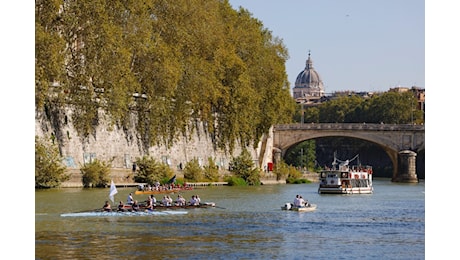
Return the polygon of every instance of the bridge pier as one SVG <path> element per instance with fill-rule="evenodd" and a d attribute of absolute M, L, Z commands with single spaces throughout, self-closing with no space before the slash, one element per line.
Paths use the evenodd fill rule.
<path fill-rule="evenodd" d="M 397 175 L 392 177 L 392 182 L 413 183 L 418 183 L 418 178 L 416 172 L 416 153 L 412 151 L 408 150 L 403 150 L 398 153 L 398 164 Z"/>

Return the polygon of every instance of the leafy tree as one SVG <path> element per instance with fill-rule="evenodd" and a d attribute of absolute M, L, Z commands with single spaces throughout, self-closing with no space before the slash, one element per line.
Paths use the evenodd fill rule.
<path fill-rule="evenodd" d="M 134 175 L 134 181 L 141 183 L 146 183 L 153 186 L 158 180 L 161 184 L 165 184 L 169 179 L 171 179 L 174 174 L 173 170 L 166 164 L 158 161 L 154 158 L 149 156 L 144 156 L 141 158 L 136 158 L 136 164 L 138 169 Z"/>
<path fill-rule="evenodd" d="M 307 171 L 315 167 L 316 155 L 316 140 L 306 140 L 293 147 L 286 152 L 285 159 L 286 163 L 290 165 L 294 165 L 301 168 L 305 168 Z"/>
<path fill-rule="evenodd" d="M 62 83 L 66 81 L 65 61 L 65 57 L 64 53 L 66 44 L 65 40 L 61 37 L 62 19 L 62 15 L 60 12 L 60 7 L 63 1 L 55 0 L 37 0 L 35 3 L 35 106 L 40 110 L 44 108 L 45 104 L 53 100 L 58 100 L 63 98 L 63 93 L 55 83 Z M 54 88 L 58 88 L 58 91 L 53 91 Z"/>
<path fill-rule="evenodd" d="M 184 168 L 184 179 L 190 181 L 196 181 L 194 182 L 201 181 L 203 178 L 203 170 L 199 164 L 199 163 L 198 159 L 195 158 L 188 162 L 187 162 Z"/>
<path fill-rule="evenodd" d="M 108 187 L 110 180 L 109 175 L 111 164 L 107 162 L 96 159 L 91 162 L 86 164 L 79 169 L 82 175 L 82 181 L 84 187 Z"/>
<path fill-rule="evenodd" d="M 392 124 L 405 124 L 417 121 L 417 119 L 421 118 L 421 113 L 417 113 L 415 110 L 415 106 L 416 100 L 412 92 L 406 92 L 402 93 L 394 92 L 386 92 L 382 94 L 372 97 L 371 101 L 369 105 L 367 122 L 374 123 L 380 123 L 380 122 Z"/>
<path fill-rule="evenodd" d="M 285 66 L 288 54 L 283 42 L 277 38 L 245 9 L 234 10 L 228 1 L 188 0 L 124 1 L 83 0 L 79 1 L 36 1 L 36 109 L 62 110 L 63 105 L 72 108 L 71 121 L 81 137 L 86 138 L 93 133 L 100 120 L 111 122 L 110 127 L 136 128 L 145 149 L 160 144 L 170 146 L 181 136 L 191 137 L 200 122 L 218 148 L 232 151 L 236 143 L 256 146 L 262 134 L 266 133 L 273 124 L 290 122 L 296 104 L 291 97 Z M 57 82 L 58 88 L 49 89 L 50 82 Z"/>
<path fill-rule="evenodd" d="M 401 93 L 392 91 L 374 95 L 370 98 L 366 98 L 355 95 L 344 95 L 323 103 L 318 106 L 305 109 L 305 122 L 336 123 L 378 123 L 401 124 L 415 123 L 419 124 L 424 123 L 423 112 L 415 108 L 418 102 L 411 91 Z M 296 121 L 300 122 L 301 111 L 300 104 L 298 110 L 294 118 Z"/>
<path fill-rule="evenodd" d="M 310 107 L 304 110 L 304 123 L 318 123 L 319 121 L 319 115 L 320 111 L 318 107 Z"/>
<path fill-rule="evenodd" d="M 347 122 L 347 119 L 351 118 L 350 115 L 352 115 L 356 109 L 358 109 L 363 101 L 363 98 L 356 95 L 350 96 L 342 96 L 324 103 L 320 105 L 319 118 L 320 122 L 329 123 L 338 123 Z"/>
<path fill-rule="evenodd" d="M 62 162 L 63 159 L 60 155 L 57 145 L 50 142 L 46 140 L 41 139 L 37 136 L 35 136 L 35 188 L 50 188 L 59 187 L 61 183 L 69 179 L 69 175 L 65 173 L 66 168 Z"/>
<path fill-rule="evenodd" d="M 208 157 L 208 164 L 203 167 L 204 168 L 203 170 L 205 179 L 211 181 L 218 181 L 219 179 L 219 169 L 215 162 L 215 161 L 212 157 Z"/>
<path fill-rule="evenodd" d="M 250 185 L 259 185 L 260 183 L 260 170 L 254 166 L 254 162 L 253 162 L 250 154 L 245 148 L 238 157 L 234 158 L 233 159 L 231 163 L 231 172 L 237 177 L 239 177 L 243 179 Z"/>

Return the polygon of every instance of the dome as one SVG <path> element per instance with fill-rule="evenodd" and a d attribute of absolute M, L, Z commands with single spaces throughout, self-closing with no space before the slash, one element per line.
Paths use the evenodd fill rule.
<path fill-rule="evenodd" d="M 309 52 L 305 69 L 299 73 L 296 79 L 294 90 L 294 98 L 313 97 L 318 97 L 324 96 L 324 88 L 323 83 L 320 76 L 317 71 L 313 68 L 313 64 Z"/>

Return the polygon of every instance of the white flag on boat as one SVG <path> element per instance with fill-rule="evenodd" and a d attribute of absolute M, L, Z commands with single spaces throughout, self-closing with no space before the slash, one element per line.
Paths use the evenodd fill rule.
<path fill-rule="evenodd" d="M 110 199 L 112 202 L 113 204 L 114 202 L 114 195 L 118 193 L 118 192 L 114 183 L 112 179 L 111 181 L 110 191 L 109 195 Z"/>

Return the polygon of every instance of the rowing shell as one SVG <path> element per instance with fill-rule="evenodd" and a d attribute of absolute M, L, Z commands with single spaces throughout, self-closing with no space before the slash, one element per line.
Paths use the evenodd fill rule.
<path fill-rule="evenodd" d="M 186 211 L 154 211 L 149 210 L 145 211 L 131 211 L 119 212 L 115 211 L 109 212 L 105 211 L 95 212 L 85 212 L 67 213 L 61 214 L 61 217 L 90 217 L 121 216 L 150 216 L 154 215 L 155 216 L 176 215 L 181 215 L 188 214 L 188 212 Z"/>
<path fill-rule="evenodd" d="M 216 204 L 213 202 L 203 202 L 205 203 L 201 203 L 198 205 L 181 205 L 183 206 L 176 205 L 166 206 L 162 204 L 157 204 L 152 208 L 155 210 L 174 209 L 186 209 L 201 208 L 216 207 Z M 124 205 L 123 209 L 128 211 L 132 211 L 132 206 L 130 205 Z M 142 205 L 139 205 L 140 210 L 147 210 L 146 206 L 144 204 L 140 204 Z"/>

